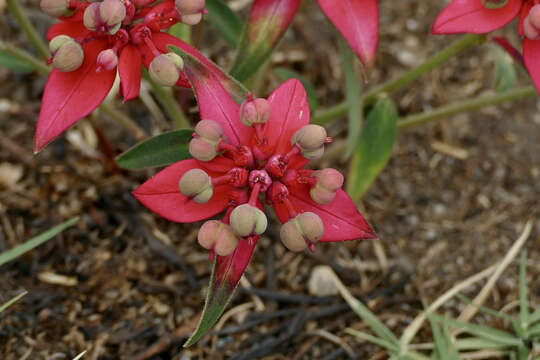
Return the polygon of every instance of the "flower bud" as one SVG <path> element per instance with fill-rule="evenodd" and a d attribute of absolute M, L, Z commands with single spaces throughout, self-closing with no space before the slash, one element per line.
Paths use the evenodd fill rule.
<path fill-rule="evenodd" d="M 204 223 L 200 229 L 198 235 L 198 242 L 203 247 L 210 250 L 214 250 L 217 255 L 222 256 L 227 256 L 233 253 L 236 248 L 238 243 L 238 239 L 234 234 L 230 226 L 220 221 L 215 220 L 211 220 Z"/>
<path fill-rule="evenodd" d="M 193 26 L 199 23 L 202 19 L 202 13 L 197 13 L 193 14 L 182 14 L 180 17 L 180 21 L 185 24 L 191 26 Z"/>
<path fill-rule="evenodd" d="M 52 54 L 52 65 L 58 70 L 62 72 L 70 72 L 78 69 L 82 64 L 84 60 L 84 52 L 79 43 L 78 43 L 70 37 L 65 35 L 59 35 L 52 39 L 49 44 L 49 48 Z"/>
<path fill-rule="evenodd" d="M 68 16 L 72 14 L 72 12 L 69 8 L 69 0 L 40 0 L 40 9 L 48 15 L 52 17 L 63 17 Z"/>
<path fill-rule="evenodd" d="M 536 4 L 530 9 L 529 13 L 524 20 L 523 24 L 524 34 L 526 38 L 533 40 L 540 38 L 540 4 Z"/>
<path fill-rule="evenodd" d="M 280 234 L 281 242 L 290 250 L 296 252 L 301 251 L 318 242 L 322 237 L 324 233 L 324 227 L 322 221 L 318 215 L 312 212 L 305 212 L 290 220 L 281 227 Z"/>
<path fill-rule="evenodd" d="M 97 60 L 97 64 L 103 69 L 107 71 L 108 71 L 112 70 L 116 68 L 118 64 L 118 58 L 114 50 L 110 49 L 109 49 L 101 51 L 98 55 Z"/>
<path fill-rule="evenodd" d="M 331 168 L 326 168 L 326 169 L 315 171 L 312 176 L 316 178 L 317 180 L 316 184 L 310 189 L 310 193 L 311 197 L 316 203 L 321 204 L 327 204 L 334 200 L 337 191 L 343 186 L 344 178 L 342 174 L 336 170 Z"/>
<path fill-rule="evenodd" d="M 176 0 L 175 2 L 175 6 L 178 11 L 182 14 L 192 14 L 199 13 L 203 11 L 205 7 L 205 0 Z"/>
<path fill-rule="evenodd" d="M 180 71 L 182 71 L 184 64 L 182 59 L 179 55 L 172 53 L 168 53 L 166 54 L 162 54 L 154 58 L 151 63 L 149 67 L 149 73 L 152 80 L 157 84 L 163 86 L 174 86 L 178 82 L 180 75 Z"/>
<path fill-rule="evenodd" d="M 212 120 L 202 120 L 195 126 L 195 137 L 190 141 L 189 148 L 190 154 L 195 158 L 201 161 L 209 161 L 216 157 L 218 152 L 217 150 L 217 146 L 220 140 L 225 138 L 222 128 L 218 123 Z"/>
<path fill-rule="evenodd" d="M 256 98 L 256 99 L 244 101 L 240 108 L 240 118 L 243 124 L 249 127 L 256 123 L 265 123 L 269 120 L 270 114 L 270 108 L 269 104 L 267 100 L 263 98 Z"/>
<path fill-rule="evenodd" d="M 91 31 L 93 31 L 97 30 L 101 23 L 100 12 L 100 3 L 91 3 L 85 10 L 83 16 L 83 23 L 86 28 Z"/>
<path fill-rule="evenodd" d="M 101 21 L 103 21 L 107 27 L 112 28 L 119 27 L 126 16 L 126 9 L 124 3 L 120 0 L 104 0 L 99 7 L 99 14 Z"/>
<path fill-rule="evenodd" d="M 267 224 L 267 219 L 264 213 L 259 209 L 249 204 L 244 204 L 236 207 L 230 214 L 230 224 L 233 231 L 238 237 L 245 237 L 253 234 L 258 235 L 262 234 L 266 230 Z"/>
<path fill-rule="evenodd" d="M 325 128 L 321 126 L 317 125 L 310 124 L 305 126 L 301 128 L 296 132 L 292 138 L 291 143 L 293 145 L 298 145 L 302 151 L 302 155 L 307 159 L 315 159 L 321 157 L 324 152 L 324 144 L 326 140 L 327 136 Z"/>
<path fill-rule="evenodd" d="M 179 188 L 181 193 L 185 196 L 191 199 L 198 204 L 203 204 L 209 201 L 213 195 L 213 189 L 211 179 L 207 173 L 200 169 L 193 169 L 186 172 L 182 177 L 179 182 Z"/>

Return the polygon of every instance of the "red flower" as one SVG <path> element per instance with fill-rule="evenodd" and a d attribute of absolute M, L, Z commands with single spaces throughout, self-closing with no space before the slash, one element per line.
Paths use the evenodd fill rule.
<path fill-rule="evenodd" d="M 377 0 L 318 0 L 320 8 L 344 37 L 363 63 L 369 67 L 373 64 L 377 47 L 378 35 L 378 5 Z M 249 17 L 249 23 L 262 27 L 268 26 L 264 21 L 270 17 L 274 18 L 269 38 L 264 40 L 272 44 L 282 35 L 291 23 L 300 5 L 300 0 L 254 0 Z M 260 39 L 247 39 L 251 42 L 260 41 Z M 259 34 L 254 28 L 252 34 Z"/>
<path fill-rule="evenodd" d="M 164 169 L 133 192 L 134 196 L 149 209 L 170 220 L 183 223 L 198 222 L 225 213 L 220 225 L 214 219 L 204 224 L 199 234 L 199 243 L 218 255 L 214 284 L 225 283 L 230 291 L 234 289 L 249 262 L 258 238 L 267 226 L 262 200 L 271 207 L 283 225 L 280 238 L 288 248 L 295 251 L 311 248 L 317 242 L 335 242 L 347 240 L 376 238 L 376 234 L 358 211 L 355 204 L 341 188 L 343 177 L 333 169 L 318 171 L 303 169 L 309 160 L 322 155 L 324 144 L 329 141 L 323 128 L 316 125 L 308 125 L 310 116 L 305 90 L 298 80 L 289 80 L 274 91 L 267 99 L 251 99 L 238 106 L 216 79 L 206 79 L 192 82 L 198 97 L 201 116 L 204 120 L 198 123 L 189 151 L 196 159 L 181 161 Z"/>
<path fill-rule="evenodd" d="M 480 34 L 493 31 L 504 26 L 519 15 L 519 34 L 524 37 L 523 42 L 523 55 L 525 65 L 536 87 L 540 91 L 540 0 L 453 0 L 438 16 L 432 28 L 432 33 L 437 34 L 474 33 Z"/>
<path fill-rule="evenodd" d="M 193 16 L 200 18 L 200 12 L 193 14 L 180 13 L 175 6 L 174 0 L 166 0 L 151 6 L 154 1 L 136 0 L 106 0 L 102 2 L 90 2 L 82 0 L 41 0 L 42 9 L 50 15 L 59 17 L 62 21 L 52 26 L 47 33 L 47 39 L 51 41 L 52 61 L 54 68 L 45 87 L 40 114 L 38 119 L 34 145 L 36 152 L 78 120 L 92 112 L 105 98 L 113 85 L 117 69 L 120 79 L 120 90 L 125 102 L 139 95 L 142 65 L 149 67 L 155 57 L 168 53 L 167 45 L 174 45 L 191 54 L 212 69 L 215 67 L 191 46 L 163 31 L 179 21 L 193 22 Z M 178 86 L 190 87 L 184 74 L 178 71 Z"/>

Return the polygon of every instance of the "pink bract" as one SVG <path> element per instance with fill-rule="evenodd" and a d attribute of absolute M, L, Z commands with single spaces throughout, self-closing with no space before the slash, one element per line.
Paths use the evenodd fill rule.
<path fill-rule="evenodd" d="M 81 118 L 91 113 L 105 99 L 113 84 L 118 69 L 120 79 L 120 90 L 125 102 L 138 96 L 140 87 L 142 65 L 148 67 L 155 57 L 168 52 L 167 45 L 175 45 L 195 57 L 210 69 L 216 69 L 214 64 L 210 62 L 195 49 L 186 43 L 164 31 L 179 21 L 180 15 L 176 9 L 173 0 L 166 0 L 155 5 L 147 5 L 138 9 L 131 0 L 122 1 L 127 15 L 116 32 L 106 31 L 102 28 L 91 31 L 83 24 L 83 14 L 90 3 L 85 1 L 70 0 L 69 5 L 74 11 L 73 15 L 52 26 L 47 33 L 48 41 L 59 35 L 67 35 L 83 46 L 85 58 L 82 66 L 75 71 L 63 73 L 53 68 L 45 88 L 34 141 L 34 151 L 39 151 L 48 143 Z M 102 69 L 95 62 L 100 51 L 111 49 L 118 55 L 118 66 L 111 70 Z M 190 87 L 185 75 L 180 77 L 177 86 Z"/>
<path fill-rule="evenodd" d="M 432 33 L 439 34 L 474 33 L 479 34 L 488 33 L 504 26 L 517 17 L 519 17 L 518 31 L 521 36 L 524 36 L 523 24 L 529 13 L 532 7 L 540 3 L 538 0 L 508 0 L 504 6 L 489 8 L 485 6 L 482 0 L 454 0 L 448 4 L 438 16 L 432 28 Z M 537 89 L 540 90 L 540 40 L 534 39 L 529 39 L 525 37 L 523 41 L 523 53 L 524 63 Z"/>
<path fill-rule="evenodd" d="M 302 169 L 309 162 L 299 152 L 296 145 L 290 143 L 295 132 L 308 124 L 310 115 L 305 90 L 298 80 L 289 80 L 276 89 L 268 98 L 271 110 L 269 122 L 261 125 L 259 134 L 254 128 L 243 125 L 239 118 L 239 105 L 233 100 L 215 77 L 197 78 L 191 77 L 190 70 L 185 69 L 198 96 L 201 118 L 210 119 L 220 124 L 228 141 L 227 149 L 211 161 L 187 160 L 181 161 L 164 169 L 133 192 L 134 196 L 151 210 L 171 220 L 179 222 L 196 222 L 225 211 L 223 222 L 228 223 L 229 214 L 238 206 L 259 197 L 264 198 L 266 203 L 273 208 L 280 221 L 284 223 L 304 212 L 313 212 L 319 216 L 324 226 L 324 233 L 320 241 L 325 242 L 375 238 L 376 234 L 358 211 L 355 204 L 343 190 L 338 190 L 335 199 L 328 204 L 322 205 L 312 200 L 309 190 L 314 180 L 311 170 Z M 271 181 L 271 186 L 261 186 L 251 180 L 233 184 L 234 180 L 216 182 L 212 198 L 206 204 L 197 204 L 182 194 L 178 186 L 179 181 L 189 169 L 202 169 L 213 179 L 229 178 L 239 167 L 250 173 L 263 174 L 267 185 Z M 218 256 L 217 279 L 226 279 L 233 290 L 250 259 L 258 236 L 249 236 L 240 240 L 239 245 L 233 254 L 224 257 Z M 243 146 L 249 148 L 255 156 L 255 162 L 246 164 L 240 151 Z M 269 165 L 276 156 L 280 159 L 279 165 L 276 169 Z M 256 205 L 260 210 L 265 209 L 257 199 Z M 221 274 L 221 268 L 226 269 L 228 275 Z"/>

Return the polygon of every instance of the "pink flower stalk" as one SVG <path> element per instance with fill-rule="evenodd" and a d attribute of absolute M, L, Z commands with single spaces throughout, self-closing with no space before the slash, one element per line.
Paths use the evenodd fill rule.
<path fill-rule="evenodd" d="M 41 8 L 49 15 L 58 17 L 61 21 L 50 28 L 47 34 L 52 54 L 50 61 L 54 67 L 45 87 L 40 114 L 38 119 L 34 145 L 36 152 L 78 120 L 92 112 L 104 99 L 111 89 L 118 71 L 120 79 L 120 90 L 125 102 L 138 96 L 140 88 L 142 64 L 149 69 L 153 80 L 163 85 L 177 85 L 189 88 L 189 84 L 182 70 L 181 59 L 173 54 L 168 54 L 168 45 L 174 45 L 193 55 L 211 69 L 215 66 L 189 45 L 163 31 L 185 18 L 192 24 L 204 11 L 204 0 L 176 0 L 167 0 L 160 2 L 145 0 L 105 0 L 101 2 L 91 2 L 84 0 L 41 0 Z M 153 59 L 167 53 L 169 61 L 161 61 L 152 67 Z"/>
<path fill-rule="evenodd" d="M 475 33 L 480 34 L 491 32 L 506 25 L 515 18 L 519 16 L 519 33 L 523 38 L 523 53 L 524 63 L 537 89 L 540 90 L 540 0 L 454 0 L 446 6 L 436 19 L 432 29 L 433 34 Z"/>
<path fill-rule="evenodd" d="M 218 256 L 214 284 L 225 283 L 230 292 L 235 288 L 249 261 L 259 236 L 268 226 L 264 203 L 273 210 L 283 225 L 280 234 L 283 244 L 293 252 L 308 248 L 313 250 L 314 243 L 376 238 L 376 234 L 358 211 L 353 201 L 342 189 L 343 176 L 335 169 L 312 170 L 304 168 L 310 160 L 322 157 L 325 145 L 331 141 L 323 127 L 308 124 L 310 116 L 305 90 L 298 80 L 289 80 L 274 91 L 268 99 L 250 98 L 240 106 L 229 96 L 219 82 L 202 80 L 192 84 L 198 96 L 202 120 L 197 125 L 189 149 L 194 159 L 181 161 L 164 169 L 133 192 L 134 196 L 149 209 L 172 221 L 186 223 L 201 221 L 223 213 L 221 220 L 210 220 L 202 226 L 198 238 L 200 244 Z"/>

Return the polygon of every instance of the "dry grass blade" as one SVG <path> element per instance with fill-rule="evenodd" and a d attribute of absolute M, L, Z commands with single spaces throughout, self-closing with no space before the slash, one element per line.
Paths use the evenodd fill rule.
<path fill-rule="evenodd" d="M 342 339 L 339 337 L 323 329 L 319 329 L 308 333 L 311 334 L 321 337 L 342 347 L 349 356 L 351 358 L 356 360 L 357 356 L 353 349 Z"/>
<path fill-rule="evenodd" d="M 73 360 L 78 360 L 82 359 L 82 358 L 87 352 L 87 350 L 84 350 L 84 351 L 77 355 Z"/>
<path fill-rule="evenodd" d="M 500 263 L 495 271 L 482 289 L 473 300 L 472 303 L 467 305 L 460 315 L 457 320 L 463 322 L 469 321 L 479 310 L 478 306 L 480 306 L 484 303 L 503 272 L 519 253 L 531 233 L 532 227 L 532 222 L 528 220 L 521 234 L 504 258 Z"/>

